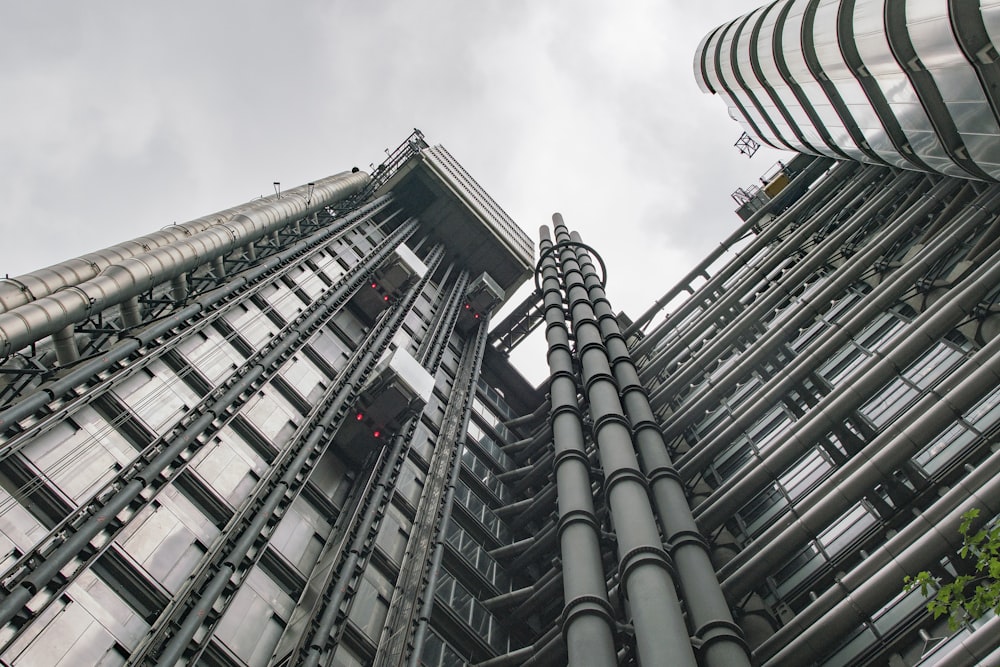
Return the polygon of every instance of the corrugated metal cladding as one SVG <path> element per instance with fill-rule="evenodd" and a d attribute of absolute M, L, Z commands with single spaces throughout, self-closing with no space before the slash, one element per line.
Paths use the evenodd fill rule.
<path fill-rule="evenodd" d="M 981 180 L 1000 180 L 1000 3 L 990 0 L 979 3 L 920 0 L 780 0 L 716 28 L 702 42 L 695 55 L 695 77 L 703 91 L 719 94 L 746 131 L 775 148 Z"/>

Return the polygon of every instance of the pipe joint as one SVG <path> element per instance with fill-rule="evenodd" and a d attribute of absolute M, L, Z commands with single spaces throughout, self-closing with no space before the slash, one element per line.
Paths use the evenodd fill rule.
<path fill-rule="evenodd" d="M 612 424 L 618 424 L 628 429 L 630 425 L 626 419 L 622 414 L 608 412 L 600 415 L 594 420 L 593 428 L 595 439 L 602 429 Z M 631 445 L 630 441 L 628 444 Z"/>
<path fill-rule="evenodd" d="M 703 550 L 705 553 L 709 553 L 709 545 L 707 541 L 701 533 L 696 531 L 678 531 L 671 536 L 667 544 L 668 549 L 670 553 L 674 553 L 680 548 L 688 546 L 696 546 Z"/>
<path fill-rule="evenodd" d="M 710 645 L 719 642 L 736 643 L 749 655 L 750 649 L 739 626 L 731 621 L 717 619 L 706 623 L 697 628 L 693 636 L 701 642 L 696 651 L 700 655 L 704 655 Z"/>
<path fill-rule="evenodd" d="M 555 453 L 553 461 L 553 468 L 557 469 L 561 464 L 570 459 L 576 459 L 583 463 L 585 467 L 589 470 L 590 462 L 585 452 L 580 449 L 565 449 Z"/>
<path fill-rule="evenodd" d="M 672 466 L 660 466 L 651 469 L 647 473 L 647 477 L 650 483 L 654 484 L 662 480 L 668 479 L 675 481 L 679 484 L 682 484 L 681 478 L 676 469 Z"/>
<path fill-rule="evenodd" d="M 557 533 L 561 538 L 566 529 L 575 524 L 583 524 L 591 528 L 596 532 L 599 532 L 599 524 L 593 512 L 585 509 L 574 509 L 566 512 L 558 518 Z"/>
<path fill-rule="evenodd" d="M 633 435 L 637 435 L 644 430 L 651 430 L 658 434 L 662 433 L 658 424 L 653 419 L 645 419 L 632 423 L 632 431 Z"/>
<path fill-rule="evenodd" d="M 677 578 L 673 562 L 669 555 L 661 547 L 652 545 L 640 545 L 627 552 L 620 558 L 619 567 L 620 576 L 623 581 L 627 579 L 631 571 L 644 565 L 655 565 L 665 570 L 673 578 Z"/>
<path fill-rule="evenodd" d="M 594 350 L 599 350 L 603 352 L 604 348 L 603 344 L 598 335 L 596 340 L 584 335 L 583 336 L 579 330 L 577 332 L 577 354 L 581 359 L 588 352 Z M 611 377 L 609 373 L 607 377 Z"/>
<path fill-rule="evenodd" d="M 584 369 L 586 376 L 584 386 L 587 392 L 592 398 L 591 402 L 595 402 L 593 394 L 591 392 L 594 386 L 601 382 L 606 382 L 611 384 L 614 395 L 617 399 L 618 392 L 613 375 L 610 372 L 602 370 L 594 370 L 587 373 L 586 364 Z M 622 415 L 618 414 L 614 415 L 606 415 L 609 417 L 618 417 L 623 419 Z"/>
<path fill-rule="evenodd" d="M 552 341 L 549 344 L 548 356 L 549 354 L 550 358 L 553 352 L 560 352 L 566 354 L 566 362 L 571 365 L 571 358 L 572 352 L 570 346 L 566 343 L 558 341 Z"/>
<path fill-rule="evenodd" d="M 628 482 L 633 482 L 641 485 L 643 489 L 648 490 L 647 482 L 644 476 L 636 470 L 631 468 L 619 468 L 619 469 L 606 474 L 605 481 L 605 490 L 606 494 L 610 494 L 613 487 L 619 483 Z"/>
<path fill-rule="evenodd" d="M 607 299 L 599 298 L 590 300 L 591 301 L 597 320 L 600 322 L 608 321 L 613 322 L 617 325 L 617 318 L 610 308 L 611 307 L 601 308 L 599 307 L 603 304 L 607 304 Z M 608 332 L 608 337 L 616 337 L 621 338 L 620 334 Z"/>
<path fill-rule="evenodd" d="M 561 616 L 560 623 L 564 638 L 572 620 L 581 615 L 592 615 L 597 616 L 612 626 L 614 625 L 614 610 L 610 603 L 607 599 L 594 595 L 580 595 L 566 602 Z"/>
<path fill-rule="evenodd" d="M 559 369 L 552 372 L 550 376 L 550 389 L 556 380 L 561 379 L 571 380 L 574 390 L 576 386 L 575 375 L 570 369 Z M 557 409 L 553 408 L 552 414 L 554 415 L 557 413 Z M 558 408 L 562 408 L 565 406 L 558 406 Z"/>

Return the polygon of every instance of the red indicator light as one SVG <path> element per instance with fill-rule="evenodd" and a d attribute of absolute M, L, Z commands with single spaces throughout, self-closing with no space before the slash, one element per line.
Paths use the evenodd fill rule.
<path fill-rule="evenodd" d="M 377 288 L 378 286 L 376 282 L 372 282 L 371 285 L 372 288 Z"/>
<path fill-rule="evenodd" d="M 389 301 L 389 296 L 387 295 L 386 294 L 383 298 L 384 301 L 387 302 Z"/>
<path fill-rule="evenodd" d="M 466 310 L 469 310 L 471 308 L 470 304 L 466 303 L 464 307 L 465 307 Z"/>
<path fill-rule="evenodd" d="M 477 312 L 475 315 L 474 313 L 474 318 L 477 319 L 481 318 L 480 317 L 480 316 Z"/>
<path fill-rule="evenodd" d="M 356 414 L 356 420 L 360 421 L 363 420 L 364 416 L 363 413 L 360 412 Z"/>
<path fill-rule="evenodd" d="M 373 431 L 373 435 L 375 438 L 379 438 L 381 434 L 382 433 L 378 430 Z"/>

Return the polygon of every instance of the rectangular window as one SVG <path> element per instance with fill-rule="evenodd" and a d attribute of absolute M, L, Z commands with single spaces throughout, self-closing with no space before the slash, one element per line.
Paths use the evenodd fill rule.
<path fill-rule="evenodd" d="M 392 586 L 386 577 L 385 577 L 373 567 L 368 567 L 365 571 L 362 579 L 359 584 L 349 616 L 350 620 L 373 641 L 377 642 L 381 634 L 383 624 L 387 615 L 388 607 L 392 592 Z"/>
<path fill-rule="evenodd" d="M 84 407 L 74 413 L 72 418 L 58 423 L 32 440 L 22 450 L 23 455 L 35 465 L 41 473 L 70 498 L 81 501 L 105 484 L 119 470 L 130 463 L 137 452 L 114 428 L 90 407 Z"/>
<path fill-rule="evenodd" d="M 316 562 L 324 541 L 331 531 L 331 526 L 310 503 L 299 496 L 293 503 L 277 527 L 270 541 L 270 545 L 297 567 L 301 573 L 308 576 Z"/>
<path fill-rule="evenodd" d="M 183 499 L 164 497 L 146 506 L 122 531 L 116 540 L 128 554 L 169 591 L 176 592 L 187 578 L 205 552 L 205 545 L 199 541 L 198 532 L 219 532 L 213 527 L 209 529 L 200 522 L 194 521 L 199 525 L 189 526 L 191 515 L 185 515 L 181 510 L 178 501 Z M 196 516 L 202 516 L 195 511 L 191 511 Z"/>
<path fill-rule="evenodd" d="M 243 363 L 244 359 L 229 342 L 225 340 L 216 330 L 206 329 L 179 342 L 177 349 L 183 355 L 190 365 L 196 369 L 214 384 L 218 384 L 220 380 L 228 376 Z"/>
<path fill-rule="evenodd" d="M 78 665 L 119 665 L 125 663 L 116 638 L 107 627 L 107 613 L 99 608 L 92 609 L 66 596 L 60 596 L 41 616 L 2 656 L 3 664 L 20 665 L 42 665 L 60 667 L 72 667 Z M 127 612 L 124 618 L 135 615 Z M 119 625 L 112 620 L 112 625 Z"/>
<path fill-rule="evenodd" d="M 217 627 L 216 636 L 250 667 L 267 665 L 294 606 L 295 602 L 277 583 L 255 566 L 248 575 Z"/>
<path fill-rule="evenodd" d="M 259 348 L 265 341 L 274 336 L 278 329 L 255 305 L 245 302 L 230 308 L 223 316 L 228 324 L 254 347 Z"/>
<path fill-rule="evenodd" d="M 223 429 L 209 444 L 201 449 L 192 459 L 192 466 L 199 476 L 220 495 L 225 498 L 235 507 L 247 497 L 267 468 L 265 461 L 241 438 L 230 429 Z"/>
<path fill-rule="evenodd" d="M 304 309 L 304 304 L 293 291 L 283 284 L 279 283 L 271 283 L 263 288 L 260 294 L 279 315 L 287 322 L 293 321 Z"/>
<path fill-rule="evenodd" d="M 313 350 L 329 364 L 333 369 L 338 370 L 342 369 L 346 364 L 348 357 L 345 347 L 337 336 L 326 330 L 321 330 L 310 339 L 309 343 Z"/>
<path fill-rule="evenodd" d="M 122 402 L 130 406 L 141 419 L 153 430 L 166 430 L 200 400 L 199 396 L 192 390 L 172 371 L 162 361 L 153 361 L 145 368 L 125 380 L 115 387 L 114 392 Z"/>
<path fill-rule="evenodd" d="M 249 399 L 242 413 L 275 447 L 280 447 L 288 441 L 294 431 L 296 424 L 301 417 L 297 410 L 274 390 L 266 387 L 255 396 Z"/>
<path fill-rule="evenodd" d="M 325 374 L 321 372 L 317 366 L 303 356 L 296 354 L 280 368 L 279 373 L 307 402 L 315 402 L 323 393 L 323 382 L 326 378 Z"/>

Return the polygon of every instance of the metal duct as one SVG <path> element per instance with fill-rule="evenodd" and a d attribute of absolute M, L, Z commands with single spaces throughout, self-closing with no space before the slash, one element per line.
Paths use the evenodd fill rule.
<path fill-rule="evenodd" d="M 70 391 L 127 358 L 142 347 L 161 337 L 169 337 L 172 330 L 213 310 L 230 297 L 279 268 L 286 266 L 303 252 L 318 245 L 328 243 L 341 233 L 386 207 L 389 201 L 388 197 L 382 197 L 357 209 L 343 218 L 338 225 L 319 231 L 272 256 L 219 287 L 200 296 L 193 303 L 171 313 L 169 317 L 162 318 L 114 344 L 99 356 L 82 363 L 41 390 L 36 391 L 14 404 L 0 411 L 0 432 L 3 432 L 25 418 L 48 405 L 50 401 L 59 399 Z"/>
<path fill-rule="evenodd" d="M 295 220 L 315 212 L 360 190 L 368 181 L 367 173 L 341 174 L 317 183 L 311 201 L 299 194 L 295 197 L 286 192 L 281 199 L 266 200 L 249 205 L 229 220 L 192 235 L 182 240 L 135 255 L 105 269 L 100 275 L 26 304 L 0 315 L 0 357 L 5 357 L 24 347 L 107 308 L 199 267 L 260 238 Z"/>
<path fill-rule="evenodd" d="M 269 197 L 246 203 L 184 223 L 169 226 L 159 231 L 13 278 L 0 280 L 0 313 L 6 312 L 30 302 L 52 294 L 59 290 L 94 278 L 104 270 L 129 258 L 144 254 L 155 248 L 166 246 L 183 241 L 216 225 L 229 222 L 237 217 L 276 202 L 276 198 Z M 293 201 L 297 200 L 309 206 L 310 211 L 318 211 L 342 197 L 331 198 L 345 179 L 359 182 L 358 191 L 371 179 L 363 172 L 343 172 L 309 185 L 300 186 L 281 193 L 281 200 Z"/>
<path fill-rule="evenodd" d="M 563 568 L 564 605 L 561 624 L 571 665 L 617 665 L 614 639 L 614 611 L 608 600 L 600 543 L 600 526 L 596 517 L 591 489 L 590 462 L 587 454 L 569 337 L 559 277 L 548 229 L 542 226 L 539 249 L 543 257 L 540 267 L 550 374 L 551 415 L 554 475 L 558 489 L 559 539 Z"/>
<path fill-rule="evenodd" d="M 697 663 L 675 588 L 672 563 L 664 550 L 648 495 L 645 477 L 641 471 L 610 364 L 608 351 L 603 342 L 596 315 L 568 231 L 558 213 L 553 218 L 560 261 L 560 272 L 571 318 L 578 360 L 593 427 L 593 436 L 605 476 L 605 495 L 617 538 L 618 564 L 636 639 L 637 653 L 642 664 L 696 667 Z"/>
<path fill-rule="evenodd" d="M 631 425 L 642 471 L 647 477 L 665 542 L 674 561 L 692 635 L 700 641 L 696 650 L 702 667 L 750 667 L 749 651 L 739 627 L 734 621 L 711 562 L 708 544 L 695 525 L 684 489 L 677 475 L 617 320 L 591 258 L 578 232 L 571 235 L 575 250 L 613 368 L 625 414 Z"/>

